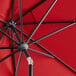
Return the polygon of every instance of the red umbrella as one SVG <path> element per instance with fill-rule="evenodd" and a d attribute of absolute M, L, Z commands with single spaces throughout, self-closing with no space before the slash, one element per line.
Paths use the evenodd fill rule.
<path fill-rule="evenodd" d="M 1 68 L 0 75 L 3 76 L 24 76 L 22 75 L 31 76 L 40 76 L 38 75 L 45 76 L 52 76 L 66 76 L 64 75 L 71 76 L 75 76 L 76 69 L 75 66 L 75 43 L 76 39 L 74 34 L 75 32 L 75 10 L 74 11 L 75 0 L 73 1 L 69 1 L 68 3 L 68 0 L 67 1 L 53 0 L 46 0 L 48 1 L 42 0 L 36 0 L 38 1 L 33 0 L 32 3 L 30 0 L 26 1 L 22 0 L 12 0 L 12 2 L 10 1 L 3 3 L 5 2 L 1 2 L 2 9 L 4 7 L 3 11 L 0 12 L 1 13 L 1 17 L 0 22 L 1 22 L 0 29 L 0 51 L 1 51 L 0 56 Z M 5 4 L 6 4 L 6 6 L 2 5 Z M 13 3 L 12 4 L 12 5 L 9 4 Z M 69 5 L 70 6 L 70 10 L 69 7 Z M 5 74 L 4 72 L 5 69 Z M 20 56 L 19 54 L 20 52 Z M 17 69 L 16 67 L 17 65 Z M 71 7 L 70 5 L 71 4 Z M 12 8 L 9 8 L 10 7 Z"/>

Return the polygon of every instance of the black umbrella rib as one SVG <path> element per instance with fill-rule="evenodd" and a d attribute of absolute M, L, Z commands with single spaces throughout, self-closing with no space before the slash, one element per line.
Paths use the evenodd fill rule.
<path fill-rule="evenodd" d="M 11 30 L 12 30 L 18 42 L 21 43 L 22 42 L 14 26 Z"/>
<path fill-rule="evenodd" d="M 20 20 L 21 32 L 21 39 L 23 43 L 23 26 L 22 17 L 22 13 L 21 4 L 21 0 L 19 0 L 19 10 L 20 16 Z"/>
<path fill-rule="evenodd" d="M 31 13 L 34 20 L 35 23 L 36 21 L 36 19 L 33 13 L 32 14 L 32 10 Z M 33 28 L 30 30 L 35 30 L 34 29 L 36 26 L 36 24 L 34 24 Z M 32 31 L 29 33 L 31 34 Z"/>
<path fill-rule="evenodd" d="M 20 44 L 17 42 L 12 38 L 8 35 L 2 31 L 1 30 L 0 28 L 0 32 L 6 36 L 17 44 Z"/>
<path fill-rule="evenodd" d="M 17 47 L 0 47 L 0 49 L 17 49 Z"/>
<path fill-rule="evenodd" d="M 15 76 L 17 76 L 17 74 L 19 67 L 21 60 L 23 52 L 20 52 L 19 59 L 18 60 L 17 67 L 15 72 Z"/>
<path fill-rule="evenodd" d="M 2 22 L 6 24 L 7 24 L 7 22 L 3 20 L 0 19 L 0 22 Z"/>
<path fill-rule="evenodd" d="M 5 33 L 8 31 L 8 27 L 6 26 L 4 26 L 0 28 L 1 29 L 5 29 L 5 28 L 7 29 L 3 32 Z M 4 37 L 4 33 L 0 38 L 0 40 Z"/>
<path fill-rule="evenodd" d="M 55 58 L 53 56 L 42 52 L 32 49 L 28 48 L 28 50 L 41 54 L 45 56 L 47 56 L 53 58 Z"/>
<path fill-rule="evenodd" d="M 9 26 L 3 25 L 5 26 L 0 27 L 0 29 L 4 29 L 8 27 Z"/>
<path fill-rule="evenodd" d="M 4 37 L 4 33 L 0 38 L 0 40 Z M 8 27 L 4 32 L 5 34 L 8 30 Z"/>
<path fill-rule="evenodd" d="M 44 24 L 48 24 L 61 23 L 72 23 L 76 22 L 76 21 L 70 21 L 72 20 L 68 21 L 45 21 L 41 23 Z M 38 24 L 40 22 L 23 22 L 23 25 L 27 25 Z M 20 23 L 16 23 L 16 25 L 20 25 Z"/>
<path fill-rule="evenodd" d="M 14 19 L 13 18 L 14 7 L 15 1 L 15 0 L 12 0 L 12 4 L 11 2 L 12 6 L 11 8 L 12 8 L 11 12 L 11 16 L 10 20 Z"/>
<path fill-rule="evenodd" d="M 36 23 L 36 19 L 33 13 L 32 14 L 32 10 L 31 12 L 34 20 Z M 34 25 L 35 25 L 35 24 L 34 23 Z"/>
<path fill-rule="evenodd" d="M 28 39 L 27 39 L 25 43 L 27 43 L 31 38 L 39 27 L 42 23 L 43 21 L 51 10 L 57 1 L 58 0 L 54 0 L 53 2 L 44 15 L 41 19 L 38 24 L 34 30 L 30 35 Z"/>
<path fill-rule="evenodd" d="M 12 26 L 11 29 L 15 36 L 19 44 L 20 43 L 22 42 L 15 28 L 15 26 Z M 12 37 L 12 39 L 13 39 L 13 38 Z"/>
<path fill-rule="evenodd" d="M 40 5 L 47 0 L 42 0 L 42 1 L 38 3 L 27 11 L 27 12 L 22 15 L 22 17 L 23 17 L 30 12 Z M 19 20 L 20 18 L 20 17 L 16 19 L 15 22 Z"/>
<path fill-rule="evenodd" d="M 0 62 L 1 62 L 8 58 L 14 54 L 18 52 L 18 50 L 17 50 L 13 52 L 0 60 Z"/>
<path fill-rule="evenodd" d="M 36 19 L 33 13 L 32 14 L 32 10 L 31 12 L 34 20 L 34 22 L 36 22 Z M 33 27 L 32 30 L 33 30 L 35 26 L 35 23 Z"/>
<path fill-rule="evenodd" d="M 15 75 L 16 66 L 15 62 L 15 58 L 14 53 L 12 57 L 13 61 L 14 73 Z M 14 47 L 13 41 L 11 41 L 11 46 Z M 13 39 L 13 33 L 11 29 L 11 36 Z M 11 49 L 13 53 L 14 51 L 13 47 L 12 49 Z"/>
<path fill-rule="evenodd" d="M 37 39 L 34 41 L 29 43 L 29 45 L 30 45 L 43 39 L 52 35 L 65 29 L 75 24 L 76 23 L 73 23 L 69 24 L 57 30 L 46 35 Z"/>

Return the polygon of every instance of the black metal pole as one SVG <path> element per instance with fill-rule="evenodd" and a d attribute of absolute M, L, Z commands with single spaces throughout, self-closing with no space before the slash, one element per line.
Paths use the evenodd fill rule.
<path fill-rule="evenodd" d="M 28 76 L 33 76 L 33 65 L 31 64 L 29 64 L 29 71 Z"/>
<path fill-rule="evenodd" d="M 29 76 L 33 76 L 33 61 L 30 56 L 28 52 L 27 53 L 28 48 L 23 50 L 24 52 L 24 54 L 27 59 L 29 68 L 28 75 Z"/>
<path fill-rule="evenodd" d="M 28 75 L 29 76 L 33 76 L 33 61 L 30 56 L 26 50 L 24 50 L 24 53 L 27 59 L 29 68 Z"/>

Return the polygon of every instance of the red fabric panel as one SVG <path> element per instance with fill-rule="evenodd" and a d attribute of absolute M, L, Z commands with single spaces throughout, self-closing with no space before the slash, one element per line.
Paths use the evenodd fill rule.
<path fill-rule="evenodd" d="M 76 50 L 75 46 L 76 42 L 75 38 L 76 40 L 75 31 L 76 25 L 73 26 L 68 28 L 47 38 L 43 40 L 42 40 L 38 42 L 47 48 L 47 49 L 61 59 L 66 63 L 76 70 L 75 66 L 76 66 L 76 64 L 74 63 L 76 63 L 75 59 L 76 55 L 75 56 L 76 51 L 74 50 Z M 71 70 L 66 67 L 61 63 L 55 59 L 50 58 L 39 54 L 37 54 L 33 52 L 30 52 L 28 49 L 28 51 L 30 54 L 34 61 L 34 76 L 76 76 L 76 74 L 71 71 Z M 68 1 L 64 0 L 58 0 L 58 1 L 49 14 L 45 20 L 50 21 L 67 20 L 74 20 L 76 16 L 75 13 L 76 15 L 75 7 L 75 3 L 76 1 L 74 0 L 69 0 L 71 1 L 67 0 Z M 45 25 L 47 24 L 43 25 L 43 23 L 38 30 L 34 35 L 34 36 L 31 38 L 36 39 L 44 35 L 57 29 L 66 25 L 68 24 L 51 24 Z M 12 58 L 10 58 L 4 61 L 5 62 L 0 63 L 0 76 L 14 76 L 13 73 L 13 71 Z M 50 2 L 51 4 L 53 0 L 47 0 L 47 1 L 34 10 L 32 11 L 37 21 L 39 21 L 50 5 Z M 4 0 L 0 1 L 0 8 L 1 6 L 0 11 L 1 9 L 0 14 L 0 18 L 4 20 L 7 20 L 8 14 L 10 7 L 11 3 L 10 0 Z M 25 57 L 23 54 L 19 69 L 18 74 L 18 76 L 24 76 L 24 75 L 28 76 L 28 65 Z M 41 0 L 33 0 L 31 3 L 31 0 L 25 1 L 26 0 L 22 0 L 22 6 L 23 10 L 22 14 L 23 13 L 28 9 L 34 5 Z M 34 30 L 34 25 L 26 25 L 22 27 L 25 29 L 23 29 L 26 34 L 29 35 L 31 32 L 33 28 Z M 15 5 L 14 14 L 14 19 L 13 17 L 14 21 L 19 15 L 18 2 L 18 0 L 14 0 L 16 1 Z M 5 37 L 4 37 L 2 41 L 0 41 L 0 46 L 7 46 L 5 45 L 9 46 L 10 44 L 9 39 Z M 29 13 L 25 18 L 24 16 L 23 21 L 27 22 L 30 21 L 35 21 L 32 15 L 32 13 Z M 1 52 L 0 58 L 4 57 L 5 56 L 11 52 L 11 50 L 7 50 L 3 50 L 4 51 L 3 53 Z M 38 50 L 41 51 L 43 51 L 42 49 L 37 46 L 37 45 L 34 44 L 28 47 L 33 48 Z M 16 60 L 16 64 L 17 66 L 18 56 L 19 58 L 19 53 L 17 53 L 16 55 L 15 53 Z M 2 25 L 1 23 L 0 28 Z M 8 52 L 6 53 L 5 51 L 6 51 Z"/>

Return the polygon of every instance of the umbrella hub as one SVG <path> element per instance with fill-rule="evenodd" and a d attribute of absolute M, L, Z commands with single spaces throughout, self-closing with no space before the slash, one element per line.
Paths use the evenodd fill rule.
<path fill-rule="evenodd" d="M 9 25 L 15 26 L 16 24 L 12 19 L 10 22 L 9 20 Z"/>
<path fill-rule="evenodd" d="M 8 22 L 7 26 L 11 28 L 14 27 L 15 27 L 16 23 L 12 20 L 8 21 Z"/>
<path fill-rule="evenodd" d="M 25 50 L 29 49 L 28 48 L 28 44 L 24 43 L 22 45 L 21 43 L 18 47 L 18 48 L 20 51 Z"/>

